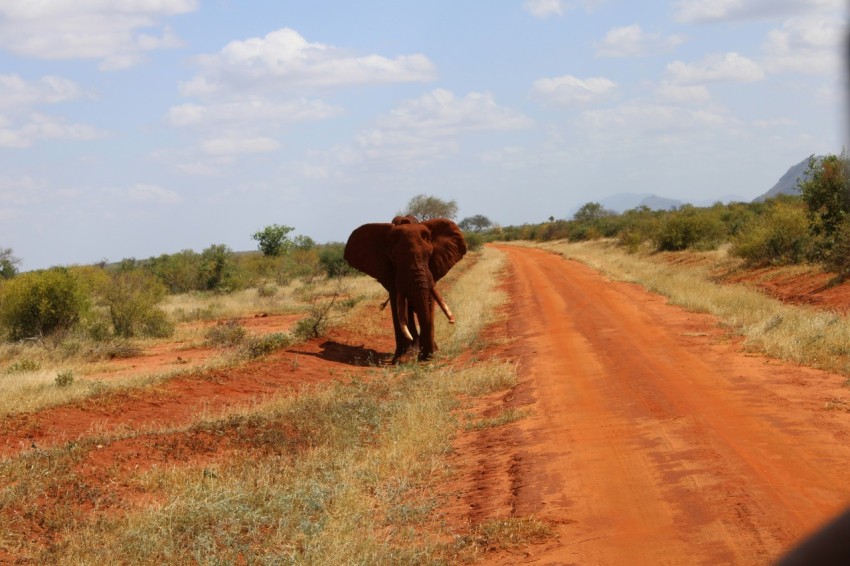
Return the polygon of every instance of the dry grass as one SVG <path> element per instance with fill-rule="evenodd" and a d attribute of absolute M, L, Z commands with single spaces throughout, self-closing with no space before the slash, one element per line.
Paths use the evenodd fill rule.
<path fill-rule="evenodd" d="M 438 312 L 435 334 L 441 353 L 451 357 L 466 349 L 476 350 L 481 347 L 480 331 L 496 321 L 498 316 L 498 308 L 507 298 L 505 293 L 497 287 L 505 262 L 504 254 L 490 247 L 485 247 L 475 262 L 452 286 L 445 298 L 455 315 L 457 322 L 453 325 L 448 323 L 446 319 Z M 488 292 L 481 292 L 485 284 Z"/>
<path fill-rule="evenodd" d="M 453 532 L 433 517 L 441 502 L 436 487 L 453 473 L 446 463 L 454 435 L 463 427 L 462 413 L 467 399 L 512 387 L 517 380 L 514 366 L 494 361 L 471 363 L 457 370 L 443 358 L 430 363 L 374 369 L 368 379 L 345 377 L 333 384 L 306 388 L 297 396 L 281 397 L 222 416 L 199 416 L 194 423 L 178 429 L 96 436 L 55 450 L 34 452 L 0 463 L 0 551 L 34 563 L 70 564 L 123 563 L 131 556 L 134 564 L 232 563 L 341 564 L 432 564 L 476 560 L 488 549 L 520 547 L 551 536 L 550 527 L 529 517 L 497 520 L 468 531 Z M 176 439 L 202 436 L 221 439 L 220 451 L 202 450 L 185 464 L 136 471 L 113 469 L 114 485 L 135 495 L 130 502 L 106 486 L 89 484 L 78 466 L 89 454 L 136 435 L 150 445 L 164 445 Z M 463 328 L 442 330 L 453 351 L 472 343 L 482 347 L 481 331 L 502 299 L 494 288 L 502 255 L 490 250 L 455 282 L 450 298 Z M 365 309 L 372 313 L 375 301 L 368 300 L 348 316 L 363 325 Z M 382 292 L 369 283 L 356 293 L 378 300 Z M 30 537 L 34 525 L 50 545 L 32 545 Z M 499 426 L 523 416 L 512 414 L 480 426 Z M 43 505 L 47 493 L 52 504 Z"/>
<path fill-rule="evenodd" d="M 267 346 L 247 335 L 242 348 L 223 348 L 200 367 L 161 369 L 145 375 L 120 376 L 104 381 L 90 378 L 107 370 L 107 361 L 138 355 L 146 349 L 168 343 L 182 343 L 184 348 L 207 346 L 209 328 L 197 322 L 218 319 L 237 319 L 261 312 L 272 314 L 309 313 L 312 305 L 340 289 L 336 280 L 319 279 L 307 285 L 297 281 L 279 289 L 272 297 L 264 297 L 254 288 L 223 295 L 208 293 L 192 293 L 168 297 L 164 309 L 177 324 L 173 337 L 160 339 L 146 338 L 98 341 L 72 334 L 61 339 L 0 344 L 0 416 L 31 411 L 74 402 L 110 389 L 133 388 L 167 380 L 190 372 L 210 370 L 242 363 Z M 365 277 L 346 279 L 344 283 L 344 299 L 348 307 L 374 291 L 370 282 Z M 57 388 L 56 377 L 68 372 L 74 376 L 73 384 Z M 278 340 L 279 345 L 291 343 L 293 339 Z"/>
<path fill-rule="evenodd" d="M 673 303 L 693 311 L 712 314 L 732 331 L 744 337 L 747 348 L 781 359 L 850 375 L 850 319 L 846 316 L 810 308 L 785 304 L 751 288 L 740 285 L 715 283 L 710 275 L 731 265 L 731 261 L 723 250 L 691 255 L 691 261 L 671 262 L 669 257 L 644 254 L 628 254 L 610 242 L 598 241 L 573 244 L 562 242 L 543 244 L 539 246 L 587 264 L 615 279 L 637 283 L 651 291 L 667 297 Z"/>

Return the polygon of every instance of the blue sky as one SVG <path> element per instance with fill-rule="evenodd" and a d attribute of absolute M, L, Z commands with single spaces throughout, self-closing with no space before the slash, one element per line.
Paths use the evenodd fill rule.
<path fill-rule="evenodd" d="M 387 221 L 421 192 L 457 202 L 462 217 L 483 214 L 502 226 L 568 217 L 580 204 L 627 192 L 709 201 L 734 195 L 747 201 L 767 191 L 790 166 L 813 154 L 840 152 L 847 138 L 842 47 L 847 14 L 844 0 L 437 0 L 401 2 L 314 0 L 3 0 L 0 4 L 0 248 L 12 247 L 23 269 L 158 255 L 223 243 L 236 250 L 256 249 L 249 235 L 272 223 L 288 225 L 320 242 L 345 240 L 362 223 Z"/>

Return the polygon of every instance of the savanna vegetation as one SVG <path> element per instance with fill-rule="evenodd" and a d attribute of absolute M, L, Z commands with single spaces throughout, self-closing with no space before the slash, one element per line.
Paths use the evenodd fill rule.
<path fill-rule="evenodd" d="M 446 296 L 466 322 L 460 332 L 443 321 L 438 324 L 438 341 L 444 346 L 440 357 L 431 363 L 375 368 L 364 374 L 339 376 L 333 381 L 218 414 L 200 413 L 190 423 L 158 429 L 103 431 L 56 448 L 36 449 L 0 461 L 0 555 L 38 563 L 72 564 L 122 562 L 129 556 L 138 564 L 187 563 L 456 563 L 478 559 L 488 550 L 521 546 L 552 536 L 553 527 L 531 517 L 500 518 L 457 530 L 441 521 L 436 511 L 454 496 L 442 487 L 455 473 L 449 462 L 453 439 L 461 430 L 482 430 L 524 418 L 519 412 L 481 415 L 473 400 L 515 385 L 515 367 L 493 359 L 464 364 L 445 363 L 453 356 L 488 346 L 481 332 L 493 320 L 504 297 L 496 288 L 503 255 L 489 249 L 452 274 Z M 327 293 L 352 303 L 336 313 L 332 324 L 361 332 L 386 317 L 374 307 L 384 293 L 369 277 L 352 277 L 344 296 L 332 286 Z M 89 458 L 136 442 L 182 456 L 175 465 L 102 469 L 110 484 L 93 483 Z M 237 325 L 217 325 L 207 339 L 222 344 L 241 343 L 245 337 Z M 372 297 L 369 306 L 349 300 L 354 297 Z"/>
<path fill-rule="evenodd" d="M 800 182 L 798 195 L 784 195 L 761 202 L 718 204 L 708 207 L 683 206 L 669 210 L 652 210 L 646 207 L 640 207 L 618 214 L 594 202 L 586 203 L 568 220 L 557 220 L 551 216 L 547 222 L 517 226 L 492 227 L 474 232 L 482 241 L 504 241 L 527 240 L 544 242 L 558 240 L 578 242 L 607 238 L 615 240 L 620 247 L 630 252 L 644 251 L 653 252 L 692 250 L 706 251 L 728 246 L 730 254 L 743 260 L 748 266 L 789 265 L 804 263 L 818 263 L 843 277 L 850 275 L 850 157 L 846 152 L 839 155 L 829 155 L 821 159 L 811 158 L 808 172 Z"/>
<path fill-rule="evenodd" d="M 367 375 L 341 375 L 328 383 L 218 414 L 200 413 L 188 423 L 158 429 L 101 431 L 55 448 L 38 448 L 0 460 L 0 561 L 10 556 L 34 563 L 122 563 L 130 555 L 138 563 L 450 563 L 477 560 L 489 549 L 521 546 L 551 536 L 553 527 L 529 517 L 494 520 L 467 530 L 451 530 L 436 513 L 450 496 L 439 489 L 454 472 L 449 462 L 453 438 L 462 431 L 499 426 L 523 418 L 523 413 L 479 414 L 474 399 L 513 387 L 517 378 L 514 366 L 476 356 L 488 343 L 482 330 L 493 320 L 504 297 L 497 287 L 503 256 L 492 248 L 471 255 L 447 279 L 447 299 L 464 325 L 450 326 L 439 318 L 437 329 L 440 355 L 431 363 L 372 368 Z M 93 362 L 138 354 L 147 345 L 173 340 L 219 348 L 221 356 L 205 368 L 245 363 L 336 328 L 367 334 L 386 315 L 373 308 L 386 295 L 375 282 L 352 271 L 342 257 L 343 243 L 317 244 L 304 235 L 290 238 L 293 228 L 274 224 L 253 234 L 259 251 L 237 253 L 224 245 L 102 265 L 59 267 L 19 274 L 13 250 L 0 250 L 0 415 L 30 412 L 88 397 L 106 401 L 114 388 L 137 391 L 179 376 L 180 372 L 103 383 L 85 378 Z M 784 305 L 748 289 L 718 284 L 713 273 L 729 268 L 730 257 L 753 267 L 816 262 L 844 277 L 850 273 L 850 211 L 847 154 L 813 161 L 799 194 L 765 201 L 659 211 L 640 208 L 618 214 L 588 202 L 571 219 L 500 228 L 480 214 L 460 221 L 473 251 L 486 241 L 529 240 L 660 293 L 687 308 L 715 314 L 753 350 L 850 374 L 850 330 L 845 317 Z M 130 441 L 191 452 L 178 464 L 129 472 L 116 465 L 107 472 L 113 488 L 92 484 L 82 470 L 93 454 Z M 302 319 L 290 332 L 256 336 L 239 323 L 239 317 L 254 313 L 298 313 Z M 457 204 L 419 195 L 402 213 L 455 217 Z M 666 258 L 687 249 L 700 260 L 683 268 Z M 222 441 L 221 450 L 190 451 L 211 437 Z M 207 320 L 220 323 L 200 329 L 191 323 Z M 474 363 L 456 363 L 458 354 L 469 354 Z"/>

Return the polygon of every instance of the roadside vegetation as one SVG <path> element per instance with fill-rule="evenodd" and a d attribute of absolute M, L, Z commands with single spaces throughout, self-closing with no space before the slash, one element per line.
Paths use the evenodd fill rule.
<path fill-rule="evenodd" d="M 514 366 L 495 360 L 450 364 L 463 347 L 453 341 L 454 326 L 440 325 L 438 341 L 447 345 L 431 363 L 372 368 L 367 374 L 343 375 L 329 385 L 305 387 L 299 392 L 219 415 L 201 415 L 185 426 L 156 431 L 98 434 L 52 450 L 34 450 L 0 463 L 0 552 L 36 563 L 68 564 L 121 562 L 129 555 L 139 564 L 184 563 L 411 563 L 455 563 L 475 560 L 493 549 L 520 547 L 552 536 L 552 527 L 529 517 L 499 518 L 458 532 L 441 520 L 437 510 L 454 496 L 440 489 L 454 472 L 448 462 L 453 439 L 459 432 L 503 425 L 523 417 L 517 413 L 487 420 L 474 412 L 474 398 L 513 387 L 517 379 Z M 495 290 L 504 256 L 490 248 L 477 256 L 457 275 L 446 295 L 464 326 L 462 339 L 486 346 L 480 332 L 495 317 L 504 295 Z M 173 465 L 130 470 L 120 465 L 98 472 L 109 477 L 109 485 L 94 484 L 87 475 L 91 457 L 133 442 L 181 455 Z M 336 321 L 337 325 L 374 326 L 387 315 L 370 302 L 353 306 Z M 367 277 L 356 277 L 352 284 L 370 283 L 372 298 L 379 298 L 383 291 Z M 239 331 L 222 327 L 220 340 L 240 342 Z M 32 544 L 34 529 L 46 543 Z"/>
<path fill-rule="evenodd" d="M 745 348 L 777 358 L 850 376 L 850 319 L 847 315 L 801 306 L 786 304 L 746 285 L 723 283 L 723 276 L 740 268 L 740 260 L 731 255 L 728 248 L 706 252 L 674 252 L 629 254 L 610 239 L 575 243 L 561 241 L 535 244 L 588 265 L 616 279 L 639 284 L 652 292 L 665 296 L 673 303 L 692 311 L 713 314 L 734 335 L 743 336 Z"/>
<path fill-rule="evenodd" d="M 683 206 L 669 210 L 652 210 L 646 207 L 639 207 L 619 214 L 606 209 L 599 203 L 586 203 L 568 220 L 556 220 L 553 216 L 543 223 L 491 228 L 475 232 L 482 241 L 507 241 L 526 240 L 542 242 L 561 240 L 579 242 L 613 238 L 621 249 L 631 253 L 642 252 L 706 251 L 727 248 L 732 256 L 739 258 L 749 267 L 809 264 L 821 265 L 841 278 L 850 277 L 850 156 L 845 152 L 840 155 L 829 155 L 819 159 L 811 157 L 807 173 L 798 183 L 799 195 L 784 195 L 761 202 L 718 204 L 708 207 Z"/>
<path fill-rule="evenodd" d="M 140 355 L 145 349 L 168 343 L 179 343 L 186 349 L 211 345 L 218 351 L 204 366 L 206 370 L 244 362 L 318 334 L 336 317 L 363 299 L 365 281 L 348 276 L 354 272 L 342 266 L 342 244 L 308 245 L 300 240 L 275 257 L 255 253 L 236 254 L 223 246 L 213 246 L 200 254 L 186 251 L 143 261 L 129 260 L 107 265 L 61 267 L 15 274 L 0 282 L 0 415 L 33 410 L 97 395 L 108 389 L 140 386 L 199 369 L 176 366 L 166 372 L 104 380 L 90 378 L 109 371 L 115 361 Z M 239 321 L 259 313 L 265 316 L 288 315 L 301 316 L 300 326 L 285 333 L 254 335 Z"/>
<path fill-rule="evenodd" d="M 139 564 L 184 563 L 455 563 L 479 559 L 493 549 L 519 547 L 553 536 L 551 526 L 529 517 L 503 518 L 458 531 L 442 520 L 439 511 L 452 496 L 439 490 L 455 473 L 448 461 L 455 435 L 506 425 L 527 416 L 521 411 L 476 415 L 475 398 L 511 388 L 517 382 L 514 366 L 478 356 L 490 344 L 483 329 L 497 317 L 505 297 L 498 287 L 504 256 L 492 247 L 472 253 L 444 280 L 446 298 L 462 324 L 450 325 L 438 316 L 437 341 L 442 347 L 433 361 L 340 374 L 331 384 L 308 387 L 220 414 L 200 413 L 191 423 L 158 430 L 99 432 L 52 449 L 37 448 L 0 460 L 0 562 L 9 556 L 33 563 L 123 563 L 129 555 Z M 109 360 L 136 355 L 147 347 L 172 341 L 215 348 L 221 353 L 203 369 L 244 363 L 338 328 L 354 330 L 368 340 L 389 315 L 374 308 L 386 295 L 377 283 L 352 271 L 342 258 L 343 244 L 318 245 L 306 236 L 289 237 L 292 227 L 273 225 L 254 234 L 259 252 L 236 253 L 224 245 L 137 260 L 18 273 L 13 250 L 0 249 L 0 415 L 29 412 L 122 388 L 137 388 L 176 377 L 183 371 L 103 382 L 91 379 Z M 850 375 L 850 325 L 846 316 L 784 305 L 744 286 L 723 285 L 719 274 L 754 266 L 820 265 L 841 279 L 850 275 L 850 241 L 847 155 L 814 160 L 799 195 L 766 201 L 657 211 L 642 208 L 615 215 L 597 203 L 587 203 L 572 218 L 516 227 L 498 227 L 480 214 L 460 221 L 473 251 L 487 241 L 523 241 L 580 260 L 619 279 L 637 282 L 689 309 L 714 314 L 754 351 Z M 302 319 L 290 332 L 254 336 L 239 320 L 255 314 L 298 314 Z M 122 466 L 120 448 L 127 443 L 151 447 L 167 455 L 167 465 Z M 425 207 L 454 205 L 420 195 L 410 204 Z M 107 469 L 91 463 L 112 449 L 116 458 Z"/>

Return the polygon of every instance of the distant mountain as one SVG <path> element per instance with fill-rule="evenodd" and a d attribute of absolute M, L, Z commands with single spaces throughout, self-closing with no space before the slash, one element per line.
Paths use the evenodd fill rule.
<path fill-rule="evenodd" d="M 664 210 L 684 204 L 683 202 L 658 196 L 650 193 L 622 193 L 603 198 L 598 201 L 606 209 L 619 213 L 642 206 L 646 206 L 654 210 Z"/>
<path fill-rule="evenodd" d="M 667 210 L 689 204 L 696 206 L 710 206 L 719 201 L 724 203 L 733 202 L 743 202 L 747 199 L 734 195 L 726 195 L 720 198 L 709 200 L 703 200 L 689 199 L 685 201 L 659 196 L 651 193 L 623 193 L 603 198 L 598 201 L 606 209 L 619 213 L 642 206 L 646 206 L 652 210 Z"/>
<path fill-rule="evenodd" d="M 764 194 L 754 199 L 754 202 L 760 202 L 776 196 L 780 194 L 797 195 L 799 194 L 797 187 L 799 181 L 805 179 L 809 161 L 808 157 L 790 168 L 779 180 L 773 187 Z M 816 159 L 822 159 L 824 156 L 817 156 Z"/>

